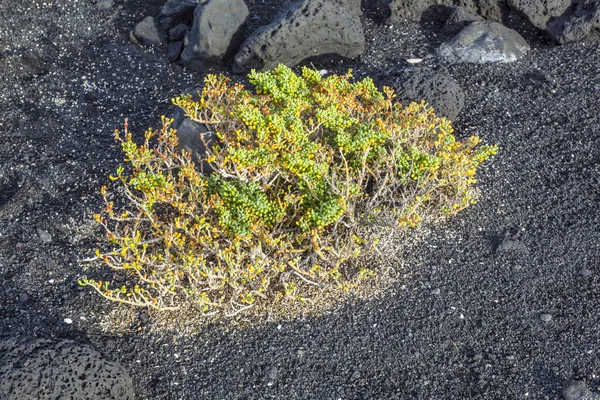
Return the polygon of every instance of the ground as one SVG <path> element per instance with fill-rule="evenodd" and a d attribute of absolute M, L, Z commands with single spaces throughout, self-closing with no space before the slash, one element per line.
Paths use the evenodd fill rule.
<path fill-rule="evenodd" d="M 291 318 L 274 313 L 201 323 L 163 316 L 108 303 L 76 284 L 102 235 L 90 217 L 102 207 L 99 189 L 123 159 L 112 133 L 129 117 L 130 129 L 140 137 L 146 127 L 157 126 L 160 114 L 173 115 L 169 98 L 201 81 L 203 75 L 168 63 L 163 48 L 141 48 L 128 42 L 128 31 L 147 15 L 157 15 L 162 1 L 118 0 L 110 11 L 98 10 L 92 2 L 69 0 L 14 2 L 2 0 L 0 19 L 0 336 L 62 337 L 91 344 L 131 372 L 138 399 L 559 399 L 562 388 L 571 380 L 582 379 L 596 392 L 600 391 L 600 240 L 600 35 L 596 32 L 581 42 L 558 47 L 515 20 L 532 49 L 523 59 L 511 64 L 459 65 L 447 67 L 466 92 L 466 106 L 454 124 L 457 137 L 479 135 L 486 143 L 499 145 L 499 154 L 480 171 L 478 185 L 482 194 L 478 203 L 441 225 L 423 227 L 413 234 L 420 240 L 391 254 L 386 268 L 395 268 L 396 280 L 375 296 L 341 299 L 328 309 Z M 426 24 L 384 25 L 385 8 L 380 1 L 363 5 L 367 50 L 361 58 L 322 67 L 338 73 L 353 68 L 357 77 L 370 76 L 410 58 L 423 57 L 429 66 L 437 61 L 430 56 L 443 39 L 439 26 Z M 248 1 L 252 19 L 248 31 L 270 20 L 279 5 L 277 0 Z M 511 237 L 521 245 L 507 250 Z M 208 72 L 229 72 L 227 65 Z"/>

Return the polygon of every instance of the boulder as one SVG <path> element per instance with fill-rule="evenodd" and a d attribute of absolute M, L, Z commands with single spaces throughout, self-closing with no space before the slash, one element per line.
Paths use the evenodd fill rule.
<path fill-rule="evenodd" d="M 168 61 L 172 62 L 176 62 L 178 60 L 183 49 L 183 41 L 179 40 L 181 41 L 172 42 L 168 44 L 167 49 L 167 57 Z"/>
<path fill-rule="evenodd" d="M 243 0 L 200 0 L 194 14 L 194 23 L 187 37 L 187 42 L 181 55 L 181 59 L 186 67 L 202 71 L 207 65 L 219 64 L 227 55 L 232 55 L 239 46 L 243 39 L 244 28 L 249 15 L 248 9 Z"/>
<path fill-rule="evenodd" d="M 405 106 L 411 102 L 417 102 L 424 100 L 434 108 L 437 116 L 454 120 L 458 115 L 464 106 L 465 96 L 463 91 L 459 84 L 452 78 L 446 68 L 442 67 L 435 68 L 423 67 L 409 67 L 393 70 L 379 79 L 379 86 L 387 86 L 393 89 L 397 94 L 396 100 Z"/>
<path fill-rule="evenodd" d="M 524 16 L 538 29 L 545 30 L 550 21 L 564 14 L 572 5 L 572 0 L 507 0 L 510 8 Z"/>
<path fill-rule="evenodd" d="M 117 363 L 109 361 L 91 347 L 68 340 L 32 339 L 18 339 L 13 338 L 0 341 L 0 398 L 4 400 L 21 400 L 25 399 L 48 400 L 62 399 L 81 400 L 134 400 L 135 397 L 131 378 L 125 369 Z"/>
<path fill-rule="evenodd" d="M 491 21 L 500 22 L 504 21 L 510 11 L 506 0 L 393 0 L 389 3 L 389 7 L 391 14 L 387 21 L 388 24 L 393 24 L 400 23 L 405 20 L 412 21 L 421 21 L 425 12 L 437 8 L 463 7 L 473 13 L 480 15 L 487 20 Z"/>
<path fill-rule="evenodd" d="M 556 41 L 561 44 L 577 41 L 582 39 L 589 34 L 593 30 L 600 29 L 600 0 L 579 0 L 577 4 L 561 16 L 549 22 L 547 29 L 548 34 Z"/>
<path fill-rule="evenodd" d="M 143 20 L 136 25 L 133 34 L 138 41 L 146 45 L 161 45 L 161 38 L 153 17 L 149 16 Z"/>
<path fill-rule="evenodd" d="M 242 45 L 234 59 L 233 71 L 237 73 L 245 72 L 251 69 L 263 70 L 269 70 L 281 63 L 290 67 L 294 66 L 307 59 L 321 56 L 325 58 L 354 58 L 363 53 L 365 45 L 365 39 L 360 17 L 362 13 L 360 6 L 360 0 L 301 0 L 290 4 L 284 10 L 271 24 L 261 27 L 250 36 Z"/>
<path fill-rule="evenodd" d="M 473 63 L 506 62 L 512 62 L 522 57 L 530 48 L 528 44 L 522 36 L 515 31 L 495 22 L 473 22 L 464 29 L 450 41 L 441 45 L 437 51 L 437 56 L 444 61 L 451 63 L 458 63 L 462 62 Z"/>

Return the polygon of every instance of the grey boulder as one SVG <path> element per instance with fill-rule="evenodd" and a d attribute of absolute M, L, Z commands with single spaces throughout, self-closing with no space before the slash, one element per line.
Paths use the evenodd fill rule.
<path fill-rule="evenodd" d="M 65 399 L 78 400 L 135 400 L 131 376 L 117 363 L 106 360 L 100 353 L 89 346 L 66 340 L 33 339 L 27 340 L 10 338 L 0 342 L 0 398 L 4 400 L 22 400 L 26 399 L 47 400 Z"/>
<path fill-rule="evenodd" d="M 513 62 L 522 57 L 531 48 L 523 37 L 517 32 L 498 23 L 492 22 L 479 21 L 471 23 L 450 41 L 441 45 L 437 51 L 437 56 L 444 61 L 451 63 L 459 63 L 463 62 L 470 63 Z"/>
<path fill-rule="evenodd" d="M 187 42 L 181 55 L 181 59 L 186 67 L 202 71 L 207 65 L 219 64 L 227 55 L 232 55 L 241 43 L 243 39 L 244 28 L 249 15 L 248 9 L 243 0 L 200 0 L 194 12 L 194 21 L 191 29 L 187 36 Z"/>
<path fill-rule="evenodd" d="M 240 74 L 251 69 L 263 70 L 269 70 L 275 67 L 280 63 L 292 67 L 307 59 L 320 56 L 336 58 L 355 58 L 364 52 L 365 44 L 365 39 L 360 17 L 362 13 L 360 6 L 360 0 L 301 0 L 290 4 L 271 24 L 261 27 L 250 36 L 242 45 L 234 59 L 233 71 Z"/>
<path fill-rule="evenodd" d="M 423 67 L 409 67 L 393 70 L 379 79 L 379 86 L 387 86 L 393 89 L 397 94 L 396 100 L 405 106 L 411 102 L 417 102 L 424 100 L 434 109 L 437 116 L 454 120 L 458 115 L 464 106 L 465 96 L 463 91 L 459 84 L 454 80 L 446 69 L 442 67 L 435 68 Z"/>

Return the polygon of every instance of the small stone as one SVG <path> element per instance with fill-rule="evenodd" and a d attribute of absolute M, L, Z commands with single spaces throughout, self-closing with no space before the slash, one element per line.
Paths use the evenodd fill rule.
<path fill-rule="evenodd" d="M 113 0 L 98 0 L 96 4 L 96 7 L 100 9 L 108 10 L 109 9 L 113 6 L 114 2 Z"/>
<path fill-rule="evenodd" d="M 592 275 L 594 273 L 591 270 L 586 268 L 581 270 L 580 273 L 583 277 L 588 277 Z"/>
<path fill-rule="evenodd" d="M 277 367 L 273 366 L 268 366 L 265 370 L 265 375 L 268 380 L 273 381 L 277 378 L 278 371 Z"/>
<path fill-rule="evenodd" d="M 441 292 L 442 291 L 438 288 L 434 289 L 431 292 L 432 295 L 439 295 Z"/>
<path fill-rule="evenodd" d="M 29 299 L 29 295 L 27 293 L 23 293 L 19 295 L 19 302 L 22 303 L 26 303 Z"/>
<path fill-rule="evenodd" d="M 134 36 L 142 43 L 146 45 L 161 45 L 161 39 L 153 17 L 149 16 L 143 20 L 136 25 L 134 31 Z"/>
<path fill-rule="evenodd" d="M 544 322 L 548 322 L 552 320 L 552 316 L 549 314 L 548 314 L 545 313 L 540 315 L 540 320 Z"/>
<path fill-rule="evenodd" d="M 188 25 L 183 24 L 179 24 L 169 30 L 169 41 L 174 42 L 182 40 L 185 36 L 189 29 Z"/>
<path fill-rule="evenodd" d="M 478 361 L 483 359 L 483 357 L 482 353 L 478 353 L 474 355 L 473 360 Z"/>
<path fill-rule="evenodd" d="M 356 370 L 358 371 L 354 371 L 353 375 L 352 373 L 352 378 L 353 380 L 357 380 L 360 379 L 361 375 L 360 371 Z"/>
<path fill-rule="evenodd" d="M 74 321 L 70 318 L 65 318 L 64 321 L 66 324 L 72 324 L 73 322 Z"/>
<path fill-rule="evenodd" d="M 147 323 L 149 320 L 149 316 L 145 313 L 141 313 L 139 316 L 139 317 L 142 322 L 143 323 Z"/>
<path fill-rule="evenodd" d="M 52 242 L 52 236 L 46 231 L 39 228 L 37 228 L 37 232 L 39 237 L 44 243 L 48 243 Z"/>
<path fill-rule="evenodd" d="M 574 381 L 562 391 L 562 395 L 564 400 L 581 400 L 583 396 L 585 396 L 588 392 L 585 382 L 581 381 Z"/>

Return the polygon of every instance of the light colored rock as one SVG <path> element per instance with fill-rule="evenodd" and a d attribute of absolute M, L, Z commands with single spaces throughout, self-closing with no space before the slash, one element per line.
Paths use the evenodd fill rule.
<path fill-rule="evenodd" d="M 207 65 L 220 63 L 226 55 L 235 53 L 243 38 L 243 30 L 249 14 L 248 8 L 243 0 L 201 0 L 194 12 L 194 23 L 187 37 L 187 42 L 181 55 L 181 59 L 186 67 L 202 71 Z"/>
<path fill-rule="evenodd" d="M 437 56 L 444 61 L 451 63 L 459 63 L 463 62 L 472 63 L 513 62 L 522 57 L 531 48 L 523 37 L 515 31 L 495 22 L 483 22 L 473 22 L 465 28 L 450 41 L 441 45 L 437 51 Z"/>

